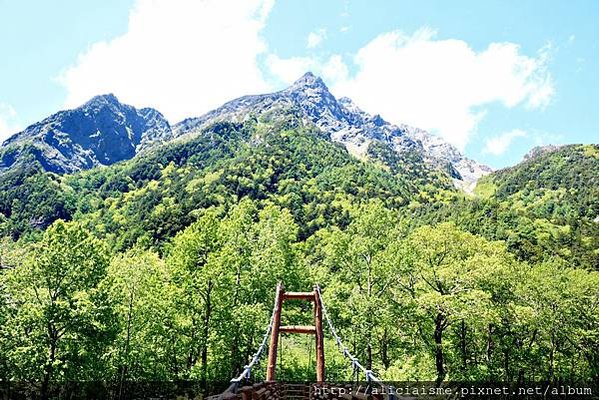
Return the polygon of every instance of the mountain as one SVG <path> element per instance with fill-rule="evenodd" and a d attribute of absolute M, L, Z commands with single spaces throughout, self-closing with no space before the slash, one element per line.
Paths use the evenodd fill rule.
<path fill-rule="evenodd" d="M 150 148 L 131 159 L 112 165 L 64 175 L 59 175 L 38 170 L 17 169 L 0 176 L 0 236 L 9 235 L 15 238 L 45 228 L 57 219 L 80 219 L 115 239 L 117 247 L 129 247 L 142 237 L 154 242 L 166 240 L 193 221 L 205 210 L 211 207 L 230 207 L 245 199 L 268 204 L 278 204 L 289 209 L 300 227 L 299 236 L 306 237 L 323 226 L 347 223 L 349 205 L 375 200 L 395 210 L 416 202 L 436 201 L 456 194 L 446 190 L 452 184 L 448 179 L 434 178 L 424 182 L 421 176 L 412 171 L 395 172 L 377 163 L 361 161 L 349 154 L 342 144 L 332 142 L 313 126 L 304 126 L 298 116 L 290 115 L 270 122 L 250 120 L 242 123 L 216 122 L 187 140 L 176 140 Z"/>
<path fill-rule="evenodd" d="M 313 123 L 332 140 L 343 144 L 350 153 L 360 158 L 368 158 L 371 144 L 383 145 L 401 156 L 407 153 L 418 153 L 429 165 L 448 172 L 457 186 L 470 192 L 479 178 L 491 172 L 490 168 L 466 157 L 453 146 L 423 130 L 405 125 L 396 126 L 386 121 L 379 115 L 371 115 L 363 111 L 348 98 L 335 99 L 321 79 L 308 72 L 289 87 L 281 91 L 269 94 L 245 96 L 231 101 L 216 109 L 196 118 L 189 118 L 173 126 L 174 135 L 187 137 L 192 136 L 211 124 L 220 121 L 232 121 L 241 122 L 260 115 L 273 120 L 289 113 L 296 113 L 305 121 Z"/>
<path fill-rule="evenodd" d="M 172 134 L 169 123 L 161 113 L 151 108 L 137 109 L 129 105 L 120 103 L 114 95 L 108 94 L 95 97 L 80 107 L 71 110 L 61 111 L 33 125 L 7 139 L 0 150 L 0 172 L 24 164 L 30 164 L 36 161 L 47 171 L 59 173 L 69 173 L 102 165 L 109 165 L 116 162 L 132 158 L 138 151 L 151 143 L 169 140 Z"/>
<path fill-rule="evenodd" d="M 405 125 L 400 125 L 409 137 L 420 142 L 428 161 L 439 168 L 446 168 L 457 187 L 461 188 L 467 192 L 472 193 L 479 179 L 493 172 L 493 170 L 488 166 L 466 157 L 453 146 L 440 138 L 423 130 Z"/>
<path fill-rule="evenodd" d="M 546 146 L 533 149 L 522 162 L 514 166 L 497 171 L 483 178 L 479 184 L 505 214 L 516 213 L 523 217 L 517 227 L 512 228 L 511 238 L 507 238 L 508 243 L 512 242 L 515 252 L 525 259 L 541 259 L 550 255 L 562 257 L 571 265 L 599 267 L 599 144 L 578 145 Z"/>
<path fill-rule="evenodd" d="M 45 170 L 58 173 L 70 173 L 133 158 L 140 151 L 177 138 L 190 138 L 217 121 L 242 122 L 258 117 L 266 121 L 277 121 L 292 115 L 298 116 L 301 124 L 314 125 L 332 141 L 343 144 L 351 154 L 361 159 L 372 159 L 386 163 L 395 170 L 419 170 L 421 175 L 432 169 L 447 172 L 456 186 L 470 192 L 479 178 L 491 172 L 490 168 L 466 157 L 451 145 L 423 130 L 405 125 L 392 125 L 380 116 L 366 113 L 348 98 L 336 99 L 321 79 L 308 72 L 287 89 L 274 93 L 241 97 L 199 117 L 186 119 L 171 127 L 162 114 L 151 108 L 138 109 L 121 103 L 112 94 L 95 97 L 81 107 L 59 112 L 9 138 L 0 149 L 0 172 L 37 162 Z"/>

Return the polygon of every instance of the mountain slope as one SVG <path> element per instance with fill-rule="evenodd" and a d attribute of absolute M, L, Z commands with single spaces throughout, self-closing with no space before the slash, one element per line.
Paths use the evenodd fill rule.
<path fill-rule="evenodd" d="M 531 205 L 544 203 L 547 216 L 554 218 L 565 218 L 574 211 L 576 218 L 596 219 L 599 215 L 599 145 L 567 145 L 558 147 L 554 146 L 532 149 L 522 162 L 514 166 L 497 171 L 481 180 L 476 190 L 479 194 L 490 195 L 499 200 L 519 201 Z"/>
<path fill-rule="evenodd" d="M 152 142 L 168 140 L 171 136 L 171 129 L 167 120 L 156 110 L 149 108 L 137 109 L 131 106 L 120 103 L 114 95 L 104 95 L 95 97 L 80 107 L 74 109 L 59 112 L 29 127 L 6 140 L 0 150 L 0 172 L 16 168 L 20 165 L 38 163 L 44 170 L 59 173 L 69 173 L 102 165 L 108 165 L 131 158 L 142 148 Z"/>
<path fill-rule="evenodd" d="M 132 159 L 113 165 L 63 176 L 39 171 L 17 174 L 17 170 L 0 178 L 0 232 L 17 238 L 24 233 L 48 226 L 55 219 L 84 219 L 100 233 L 116 238 L 118 246 L 128 247 L 143 236 L 154 242 L 168 238 L 196 219 L 201 210 L 214 206 L 228 207 L 244 198 L 279 204 L 291 210 L 304 236 L 332 222 L 343 225 L 349 207 L 364 201 L 376 199 L 391 208 L 399 208 L 414 202 L 443 198 L 443 187 L 450 187 L 449 179 L 425 186 L 420 185 L 420 171 L 392 170 L 379 164 L 356 159 L 340 144 L 332 142 L 313 124 L 305 125 L 297 116 L 289 115 L 274 122 L 258 118 L 239 123 L 219 122 L 209 126 L 192 138 L 173 141 L 147 150 Z"/>
<path fill-rule="evenodd" d="M 536 262 L 559 259 L 568 264 L 593 269 L 599 269 L 599 145 L 570 145 L 535 150 L 518 165 L 497 171 L 480 179 L 475 189 L 476 196 L 471 199 L 458 199 L 453 203 L 437 204 L 431 203 L 407 215 L 408 220 L 416 225 L 451 220 L 470 232 L 482 235 L 489 239 L 505 241 L 509 249 L 521 259 Z"/>
<path fill-rule="evenodd" d="M 371 115 L 363 111 L 348 98 L 335 99 L 322 80 L 311 73 L 307 73 L 287 89 L 270 94 L 245 96 L 230 102 L 200 117 L 186 119 L 173 127 L 176 136 L 192 136 L 205 127 L 217 121 L 243 121 L 257 115 L 266 116 L 266 118 L 275 119 L 282 114 L 294 112 L 304 120 L 312 122 L 332 140 L 344 144 L 350 153 L 360 158 L 368 157 L 371 143 L 383 144 L 399 155 L 419 153 L 422 159 L 435 168 L 450 172 L 457 186 L 470 190 L 477 179 L 491 172 L 490 168 L 465 157 L 454 147 L 426 131 L 404 125 L 398 126 L 389 123 L 377 115 Z"/>

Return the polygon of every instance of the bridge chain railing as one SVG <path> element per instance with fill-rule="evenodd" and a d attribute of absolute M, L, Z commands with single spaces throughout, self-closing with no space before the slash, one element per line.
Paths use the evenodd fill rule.
<path fill-rule="evenodd" d="M 227 392 L 235 392 L 237 389 L 240 383 L 247 379 L 250 379 L 251 371 L 254 366 L 258 363 L 267 346 L 267 342 L 273 328 L 274 321 L 275 317 L 276 308 L 279 303 L 279 298 L 280 294 L 277 290 L 275 297 L 273 309 L 268 327 L 267 328 L 260 345 L 258 349 L 251 359 L 250 363 L 244 366 L 242 372 L 236 377 L 230 380 L 231 384 L 227 390 Z"/>

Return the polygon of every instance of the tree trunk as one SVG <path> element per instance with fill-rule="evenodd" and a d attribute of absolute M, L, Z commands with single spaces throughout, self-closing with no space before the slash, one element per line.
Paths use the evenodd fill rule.
<path fill-rule="evenodd" d="M 388 332 L 386 327 L 385 326 L 383 333 L 383 339 L 381 343 L 381 360 L 383 364 L 385 370 L 389 368 L 390 364 L 390 360 L 388 354 L 388 346 L 389 348 L 388 339 Z"/>
<path fill-rule="evenodd" d="M 211 295 L 213 284 L 210 279 L 207 284 L 206 295 L 205 314 L 203 330 L 203 342 L 201 354 L 202 387 L 206 389 L 207 375 L 208 344 L 210 326 L 210 321 L 212 309 L 211 299 Z"/>
<path fill-rule="evenodd" d="M 508 348 L 505 348 L 504 353 L 504 367 L 505 381 L 509 383 L 511 383 L 512 377 L 511 378 L 510 363 L 510 353 Z"/>
<path fill-rule="evenodd" d="M 196 319 L 194 314 L 192 317 L 190 340 L 190 346 L 189 351 L 187 357 L 187 361 L 186 365 L 188 371 L 191 370 L 197 359 L 198 348 L 196 346 L 194 342 L 196 341 L 196 331 L 197 325 Z M 195 314 L 195 310 L 194 313 Z"/>
<path fill-rule="evenodd" d="M 367 349 L 367 364 L 366 368 L 370 370 L 372 369 L 372 350 L 371 339 L 371 335 L 372 334 L 368 333 L 368 337 L 367 342 L 368 340 Z"/>
<path fill-rule="evenodd" d="M 550 335 L 550 342 L 551 348 L 550 346 L 549 361 L 549 365 L 548 378 L 549 382 L 552 382 L 554 378 L 555 372 L 554 374 L 555 363 L 554 359 L 555 347 L 555 337 L 553 331 L 552 331 Z"/>
<path fill-rule="evenodd" d="M 486 356 L 486 361 L 490 371 L 492 370 L 491 365 L 493 349 L 494 345 L 493 338 L 493 325 L 489 324 L 488 327 L 487 337 Z"/>
<path fill-rule="evenodd" d="M 436 386 L 439 387 L 441 383 L 444 379 L 446 375 L 444 364 L 444 357 L 442 345 L 442 341 L 443 331 L 445 328 L 444 321 L 445 323 L 445 317 L 442 313 L 438 313 L 435 319 L 435 330 L 434 334 L 435 348 L 435 357 L 436 369 L 437 373 Z"/>
<path fill-rule="evenodd" d="M 230 361 L 231 359 L 231 375 L 237 375 L 241 370 L 245 357 L 241 357 L 239 349 L 240 345 L 239 343 L 240 339 L 240 331 L 237 329 L 235 329 L 233 335 L 230 352 L 231 352 Z M 234 309 L 238 306 L 239 302 L 239 297 L 241 278 L 241 269 L 239 266 L 236 273 L 235 289 L 234 294 L 233 304 L 232 308 Z"/>
<path fill-rule="evenodd" d="M 466 334 L 466 328 L 464 320 L 461 320 L 460 333 L 460 342 L 462 361 L 462 368 L 464 372 L 467 370 L 467 355 Z"/>
<path fill-rule="evenodd" d="M 372 335 L 373 327 L 371 307 L 372 287 L 372 274 L 371 257 L 369 254 L 366 258 L 367 262 L 367 308 L 367 325 L 368 329 L 367 336 L 367 369 L 370 370 L 372 369 Z"/>
<path fill-rule="evenodd" d="M 121 372 L 119 388 L 119 399 L 123 398 L 122 397 L 123 388 L 128 372 L 129 357 L 130 345 L 131 331 L 132 319 L 132 313 L 134 298 L 134 291 L 132 290 L 130 294 L 129 302 L 128 306 L 127 325 L 127 329 L 125 347 L 125 360 L 121 362 Z"/>
<path fill-rule="evenodd" d="M 44 373 L 42 382 L 41 393 L 41 400 L 47 400 L 49 397 L 49 385 L 53 371 L 53 364 L 56 359 L 56 351 L 58 336 L 55 328 L 50 324 L 48 324 L 49 347 L 48 350 L 48 359 L 44 368 Z"/>

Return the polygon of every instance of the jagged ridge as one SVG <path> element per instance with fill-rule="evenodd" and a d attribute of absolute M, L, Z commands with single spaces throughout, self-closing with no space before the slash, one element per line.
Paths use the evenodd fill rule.
<path fill-rule="evenodd" d="M 29 127 L 6 140 L 0 153 L 0 172 L 22 163 L 38 162 L 45 170 L 58 173 L 68 173 L 103 165 L 109 165 L 119 161 L 132 158 L 140 149 L 152 143 L 171 139 L 172 135 L 169 123 L 161 113 L 151 108 L 140 109 L 120 103 L 114 95 L 109 94 L 95 97 L 80 107 L 74 109 L 59 112 Z"/>
<path fill-rule="evenodd" d="M 200 117 L 187 119 L 173 126 L 174 135 L 178 137 L 194 135 L 212 123 L 225 120 L 240 122 L 259 115 L 272 119 L 289 112 L 298 112 L 306 122 L 313 123 L 334 141 L 343 143 L 350 153 L 360 158 L 367 158 L 370 145 L 374 142 L 382 142 L 400 155 L 416 151 L 421 154 L 424 160 L 433 167 L 449 172 L 457 186 L 471 191 L 480 177 L 492 172 L 490 168 L 466 157 L 453 146 L 423 130 L 405 125 L 397 126 L 386 121 L 379 115 L 372 115 L 363 111 L 348 98 L 336 99 L 330 92 L 322 79 L 308 72 L 287 89 L 269 94 L 246 96 L 234 100 Z"/>
<path fill-rule="evenodd" d="M 16 164 L 36 161 L 46 170 L 59 173 L 68 173 L 133 158 L 139 151 L 176 138 L 189 137 L 198 134 L 209 125 L 223 121 L 240 122 L 257 117 L 268 120 L 279 120 L 291 113 L 300 117 L 304 124 L 317 126 L 330 140 L 343 144 L 351 154 L 359 158 L 373 158 L 374 144 L 378 152 L 383 145 L 396 153 L 399 158 L 423 160 L 429 166 L 449 173 L 456 185 L 470 191 L 480 177 L 492 172 L 490 168 L 466 157 L 454 147 L 426 131 L 405 125 L 395 125 L 386 121 L 379 115 L 372 115 L 363 111 L 348 98 L 336 99 L 321 79 L 308 72 L 288 88 L 274 93 L 241 97 L 199 117 L 185 119 L 171 128 L 167 120 L 156 110 L 149 108 L 140 109 L 120 103 L 114 95 L 97 96 L 79 108 L 59 112 L 31 126 L 7 140 L 0 151 L 0 171 L 10 169 Z"/>

